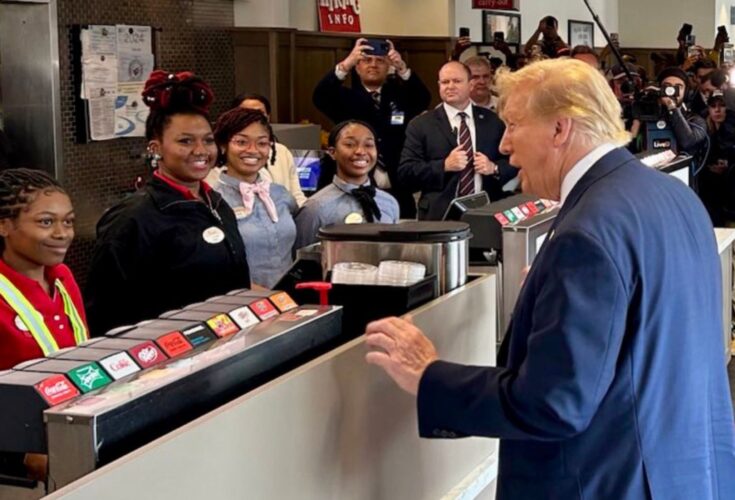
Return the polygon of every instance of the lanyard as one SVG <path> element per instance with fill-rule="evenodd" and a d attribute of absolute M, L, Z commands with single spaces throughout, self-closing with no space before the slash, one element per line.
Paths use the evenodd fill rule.
<path fill-rule="evenodd" d="M 0 273 L 0 295 L 16 313 L 24 324 L 28 327 L 29 331 L 43 352 L 45 357 L 59 349 L 56 341 L 46 325 L 43 317 L 12 282 L 4 275 Z M 76 345 L 88 339 L 87 329 L 68 292 L 58 278 L 54 284 L 62 298 L 65 313 L 72 326 Z"/>

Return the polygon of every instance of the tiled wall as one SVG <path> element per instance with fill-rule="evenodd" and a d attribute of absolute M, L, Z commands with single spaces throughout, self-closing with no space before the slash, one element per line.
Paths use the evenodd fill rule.
<path fill-rule="evenodd" d="M 66 260 L 82 287 L 85 282 L 94 239 L 94 227 L 102 212 L 124 196 L 125 192 L 131 190 L 136 176 L 148 174 L 142 156 L 145 150 L 145 140 L 141 138 L 130 138 L 79 144 L 75 142 L 76 127 L 74 111 L 74 77 L 70 55 L 72 43 L 71 26 L 75 24 L 129 24 L 148 25 L 156 28 L 156 67 L 173 71 L 190 70 L 203 77 L 213 88 L 216 98 L 211 111 L 213 120 L 234 95 L 233 47 L 228 29 L 234 25 L 233 0 L 58 0 L 58 9 L 61 97 L 63 133 L 63 165 L 60 170 L 62 182 L 71 195 L 77 215 L 77 236 Z"/>

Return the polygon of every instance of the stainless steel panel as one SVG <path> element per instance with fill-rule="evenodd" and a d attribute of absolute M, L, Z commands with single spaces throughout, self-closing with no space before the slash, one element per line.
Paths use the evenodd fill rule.
<path fill-rule="evenodd" d="M 502 296 L 502 309 L 499 318 L 498 330 L 500 340 L 504 336 L 519 294 L 523 277 L 523 269 L 531 264 L 539 249 L 541 241 L 537 240 L 548 232 L 559 210 L 554 210 L 503 228 L 503 255 L 501 288 L 500 292 Z"/>
<path fill-rule="evenodd" d="M 732 246 L 728 245 L 725 250 L 720 253 L 721 276 L 723 297 L 722 304 L 723 330 L 723 336 L 726 364 L 731 359 L 731 341 L 733 301 L 732 303 L 733 287 Z"/>
<path fill-rule="evenodd" d="M 496 452 L 496 440 L 476 438 L 453 440 L 423 440 L 417 434 L 415 399 L 400 391 L 379 368 L 367 364 L 364 359 L 366 351 L 363 338 L 356 339 L 52 494 L 49 499 L 120 499 L 205 498 L 209 500 L 250 498 L 265 499 L 338 499 L 365 500 L 474 498 L 457 486 L 474 482 L 471 475 Z M 472 280 L 468 284 L 414 311 L 414 321 L 428 333 L 444 360 L 492 366 L 495 362 L 495 276 L 491 274 Z M 492 483 L 479 496 L 486 498 L 492 489 Z"/>
<path fill-rule="evenodd" d="M 16 147 L 26 166 L 42 168 L 60 178 L 62 162 L 58 35 L 56 0 L 47 0 L 43 2 L 0 2 L 0 58 L 2 62 L 0 78 L 2 88 L 5 132 Z"/>

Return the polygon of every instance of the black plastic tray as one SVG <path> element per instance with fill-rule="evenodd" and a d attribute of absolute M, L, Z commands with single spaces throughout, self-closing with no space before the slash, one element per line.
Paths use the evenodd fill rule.
<path fill-rule="evenodd" d="M 363 334 L 368 323 L 375 320 L 389 316 L 400 316 L 432 300 L 438 296 L 438 279 L 433 274 L 412 285 L 408 286 L 364 285 L 333 284 L 329 297 L 330 304 L 343 305 L 343 335 L 350 338 L 354 338 Z"/>

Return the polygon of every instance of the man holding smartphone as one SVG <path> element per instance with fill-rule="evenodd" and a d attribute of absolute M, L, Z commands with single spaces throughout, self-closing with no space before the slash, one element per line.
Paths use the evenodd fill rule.
<path fill-rule="evenodd" d="M 568 55 L 568 47 L 558 34 L 558 20 L 552 16 L 546 16 L 540 21 L 537 29 L 527 42 L 524 49 L 525 53 L 530 55 L 533 45 L 539 43 L 539 38 L 543 35 L 541 42 L 542 54 L 550 58 L 555 58 L 561 55 Z"/>
<path fill-rule="evenodd" d="M 378 145 L 378 164 L 374 171 L 374 179 L 377 187 L 387 190 L 399 201 L 401 218 L 416 218 L 416 207 L 413 195 L 398 183 L 396 174 L 405 137 L 406 126 L 415 117 L 427 109 L 431 98 L 429 91 L 421 81 L 409 68 L 390 40 L 383 40 L 359 38 L 350 54 L 343 60 L 318 83 L 313 94 L 314 105 L 331 120 L 336 123 L 349 119 L 359 119 L 368 123 L 376 130 Z M 353 85 L 349 88 L 343 85 L 347 75 L 354 69 L 359 80 L 353 77 Z M 390 77 L 391 69 L 397 77 Z"/>

